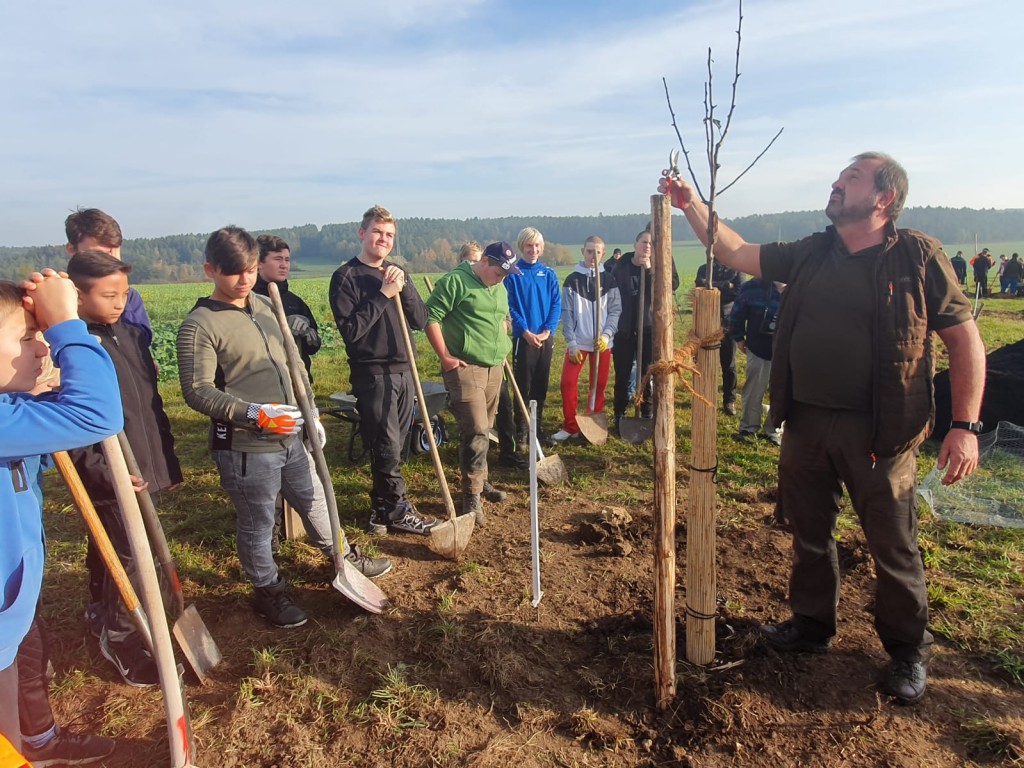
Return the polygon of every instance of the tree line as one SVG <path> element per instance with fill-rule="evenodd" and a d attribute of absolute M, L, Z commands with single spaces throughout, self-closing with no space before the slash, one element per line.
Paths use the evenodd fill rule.
<path fill-rule="evenodd" d="M 579 259 L 579 249 L 587 237 L 598 234 L 609 244 L 632 244 L 636 235 L 647 226 L 648 214 L 624 214 L 604 216 L 471 218 L 467 219 L 409 218 L 399 220 L 394 258 L 416 272 L 442 272 L 455 266 L 459 246 L 469 239 L 485 244 L 499 239 L 514 243 L 519 230 L 527 226 L 538 227 L 546 239 L 545 261 L 556 266 L 573 264 Z M 906 208 L 899 225 L 919 229 L 947 243 L 968 243 L 979 237 L 979 243 L 1024 241 L 1024 209 L 978 209 L 938 207 Z M 206 234 L 183 234 L 125 240 L 121 256 L 133 266 L 132 282 L 186 282 L 202 279 Z M 357 255 L 361 246 L 358 236 L 358 221 L 320 226 L 310 224 L 271 230 L 289 243 L 299 271 L 303 265 L 336 265 Z M 728 221 L 749 242 L 765 242 L 796 239 L 823 228 L 829 223 L 821 210 L 751 215 Z M 66 256 L 62 246 L 0 247 L 0 278 L 19 279 L 40 265 L 63 264 Z M 691 230 L 683 218 L 676 215 L 673 225 L 677 240 L 693 240 Z"/>

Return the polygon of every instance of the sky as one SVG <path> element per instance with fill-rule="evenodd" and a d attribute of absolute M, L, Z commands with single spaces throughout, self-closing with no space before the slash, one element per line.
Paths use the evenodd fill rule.
<path fill-rule="evenodd" d="M 117 217 L 127 238 L 209 231 L 230 223 L 254 229 L 356 221 L 373 204 L 385 205 L 398 217 L 560 216 L 636 213 L 650 210 L 650 197 L 677 141 L 661 83 L 664 76 L 697 179 L 706 191 L 708 175 L 703 122 L 710 47 L 715 118 L 725 122 L 732 96 L 738 16 L 736 0 L 389 0 L 372 4 L 342 0 L 181 0 L 171 3 L 106 0 L 80 3 L 34 0 L 0 7 L 0 89 L 6 106 L 0 122 L 0 245 L 62 244 L 64 219 L 75 207 L 99 207 Z M 784 129 L 766 155 L 717 203 L 722 217 L 824 208 L 830 184 L 853 155 L 866 149 L 890 152 L 911 176 L 908 206 L 1024 208 L 1024 44 L 1024 4 L 1016 0 L 893 0 L 873 4 L 810 0 L 745 0 L 735 112 L 721 151 L 720 185 L 733 179 Z"/>

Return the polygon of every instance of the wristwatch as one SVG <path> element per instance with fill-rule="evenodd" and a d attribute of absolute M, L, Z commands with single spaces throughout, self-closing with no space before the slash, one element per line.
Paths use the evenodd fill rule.
<path fill-rule="evenodd" d="M 983 427 L 983 422 L 979 421 L 975 422 L 961 421 L 953 420 L 950 425 L 950 429 L 962 429 L 967 430 L 975 434 L 980 434 Z"/>

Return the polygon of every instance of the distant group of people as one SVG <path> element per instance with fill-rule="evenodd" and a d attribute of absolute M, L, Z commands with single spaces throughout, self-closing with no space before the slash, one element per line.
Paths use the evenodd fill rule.
<path fill-rule="evenodd" d="M 931 644 L 923 566 L 917 547 L 915 484 L 917 447 L 930 431 L 932 411 L 928 334 L 934 330 L 949 350 L 953 420 L 937 457 L 947 485 L 972 473 L 977 465 L 985 355 L 969 302 L 939 244 L 921 233 L 894 227 L 907 193 L 906 172 L 888 155 L 864 152 L 833 181 L 826 212 L 834 226 L 795 243 L 750 244 L 720 221 L 712 275 L 698 274 L 696 282 L 722 293 L 723 410 L 736 411 L 735 343 L 747 358 L 739 436 L 781 440 L 778 505 L 794 536 L 789 619 L 760 628 L 765 642 L 782 652 L 827 652 L 836 633 L 839 575 L 834 530 L 844 485 L 861 520 L 877 572 L 876 629 L 892 661 L 882 690 L 906 704 L 922 699 Z M 424 301 L 402 266 L 388 260 L 397 234 L 395 218 L 377 205 L 366 211 L 358 229 L 360 253 L 337 268 L 330 282 L 329 305 L 344 342 L 371 470 L 369 531 L 429 535 L 438 520 L 416 509 L 400 470 L 415 394 L 401 323 L 424 332 L 438 359 L 460 435 L 461 511 L 486 524 L 483 502 L 505 499 L 488 473 L 489 434 L 497 419 L 501 456 L 522 467 L 527 421 L 512 412 L 502 371 L 511 352 L 514 386 L 543 413 L 558 327 L 567 342 L 560 383 L 563 411 L 556 443 L 578 435 L 579 374 L 590 361 L 593 410 L 600 413 L 612 362 L 615 368 L 613 410 L 617 427 L 651 360 L 652 236 L 646 229 L 635 237 L 634 250 L 605 261 L 603 239 L 588 237 L 576 267 L 562 283 L 542 261 L 544 238 L 534 227 L 522 230 L 516 243 L 465 244 L 460 265 L 441 277 Z M 152 331 L 141 297 L 129 285 L 118 223 L 98 209 L 84 209 L 67 218 L 68 277 L 46 268 L 19 285 L 0 280 L 0 421 L 6 437 L 0 523 L 0 733 L 13 749 L 41 765 L 95 762 L 114 751 L 112 740 L 62 730 L 55 722 L 48 699 L 48 651 L 38 613 L 44 556 L 40 474 L 50 453 L 69 449 L 131 579 L 138 577 L 99 441 L 124 429 L 143 474 L 132 479 L 138 493 L 172 491 L 183 481 L 150 350 Z M 391 571 L 393 563 L 332 539 L 323 486 L 313 469 L 287 361 L 285 338 L 265 294 L 275 282 L 307 372 L 321 341 L 316 317 L 288 285 L 290 250 L 285 241 L 228 225 L 208 237 L 204 270 L 214 287 L 185 317 L 177 336 L 179 379 L 185 403 L 210 419 L 209 446 L 224 491 L 235 507 L 237 555 L 253 591 L 253 609 L 277 628 L 301 627 L 309 616 L 292 598 L 274 559 L 273 532 L 279 495 L 298 511 L 311 542 L 330 558 L 337 543 L 350 563 L 371 579 Z M 156 669 L 90 544 L 87 625 L 124 681 L 137 687 L 156 684 Z M 710 214 L 689 183 L 665 173 L 659 185 L 703 241 Z M 1000 271 L 1003 293 L 1015 292 L 1021 276 L 1016 253 Z M 40 379 L 48 355 L 59 369 L 59 387 Z M 651 394 L 642 392 L 643 416 L 650 417 Z M 766 388 L 772 397 L 768 419 L 761 405 Z M 322 446 L 327 435 L 317 419 L 315 433 Z"/>
<path fill-rule="evenodd" d="M 956 255 L 950 259 L 959 284 L 968 288 L 967 272 L 970 265 L 975 285 L 975 294 L 980 297 L 990 297 L 989 282 L 989 271 L 998 264 L 997 277 L 999 284 L 999 296 L 1015 298 L 1020 293 L 1021 281 L 1024 276 L 1024 265 L 1018 253 L 1014 253 L 1009 257 L 1005 254 L 1001 254 L 998 261 L 986 246 L 968 262 L 961 251 L 957 251 Z"/>

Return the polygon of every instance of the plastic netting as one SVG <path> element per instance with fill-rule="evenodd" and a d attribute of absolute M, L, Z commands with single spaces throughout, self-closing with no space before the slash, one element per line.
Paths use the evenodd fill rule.
<path fill-rule="evenodd" d="M 944 473 L 933 468 L 919 485 L 919 492 L 940 520 L 954 522 L 1015 528 L 1024 528 L 1024 428 L 1002 420 L 994 431 L 979 436 L 980 467 L 973 475 L 951 486 L 943 486 L 940 479 Z"/>

